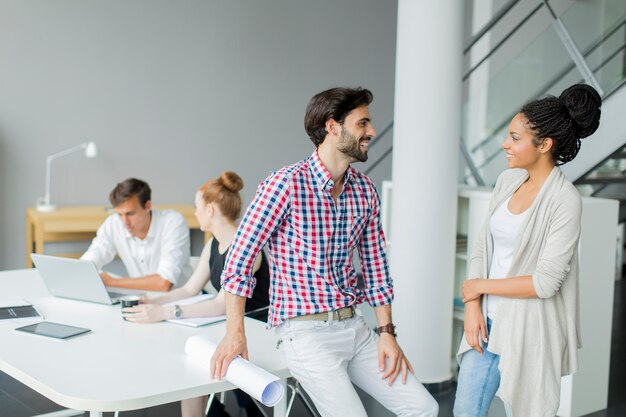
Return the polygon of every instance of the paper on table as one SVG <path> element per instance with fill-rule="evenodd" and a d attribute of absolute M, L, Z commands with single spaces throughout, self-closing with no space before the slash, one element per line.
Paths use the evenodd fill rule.
<path fill-rule="evenodd" d="M 171 323 L 185 325 L 193 327 L 198 327 L 209 324 L 226 320 L 225 314 L 220 316 L 202 317 L 187 318 L 177 319 L 171 319 L 165 320 Z M 163 305 L 186 305 L 193 304 L 205 301 L 210 299 L 215 298 L 215 294 L 201 294 L 199 295 L 172 302 Z"/>
<path fill-rule="evenodd" d="M 226 315 L 220 315 L 222 316 L 202 317 L 189 318 L 175 319 L 169 319 L 165 321 L 176 324 L 184 325 L 192 327 L 199 327 L 210 324 L 225 321 L 226 319 Z"/>
<path fill-rule="evenodd" d="M 194 296 L 175 301 L 170 302 L 163 305 L 186 305 L 193 304 L 205 301 L 216 297 L 216 295 L 214 294 L 201 294 Z"/>
<path fill-rule="evenodd" d="M 279 378 L 254 364 L 238 356 L 231 362 L 226 373 L 226 380 L 230 382 L 247 393 L 251 396 L 270 408 L 280 401 L 284 394 L 283 386 L 278 382 Z M 195 361 L 210 370 L 210 361 L 216 348 L 216 344 L 205 335 L 195 335 L 188 338 L 185 345 L 185 353 L 191 357 Z"/>

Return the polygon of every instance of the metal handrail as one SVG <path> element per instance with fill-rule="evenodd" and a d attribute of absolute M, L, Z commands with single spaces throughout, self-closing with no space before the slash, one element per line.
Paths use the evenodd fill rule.
<path fill-rule="evenodd" d="M 488 32 L 520 1 L 518 0 L 510 0 L 507 4 L 503 5 L 482 29 L 468 41 L 464 48 L 464 55 Z M 476 65 L 463 77 L 463 81 L 485 61 L 514 33 L 544 5 L 540 2 L 539 5 L 525 17 L 519 25 L 518 25 L 502 40 Z M 363 172 L 367 175 L 375 168 L 393 151 L 393 144 Z M 381 139 L 393 126 L 394 122 L 393 120 L 379 132 L 378 139 Z M 475 177 L 479 183 L 483 182 L 476 169 L 473 164 L 469 164 L 474 168 L 472 172 L 476 174 Z M 463 143 L 462 150 L 464 157 L 470 157 Z M 370 150 L 380 141 L 378 140 L 371 142 Z"/>
<path fill-rule="evenodd" d="M 626 44 L 625 44 L 621 46 L 615 51 L 603 60 L 592 72 L 596 72 L 602 68 L 618 54 L 623 50 L 626 49 Z"/>
<path fill-rule="evenodd" d="M 464 177 L 473 176 L 479 184 L 484 184 L 479 171 L 491 162 L 501 151 L 495 153 L 487 158 L 477 167 L 472 163 L 471 153 L 475 152 L 493 140 L 495 133 L 501 130 L 517 112 L 515 112 L 500 124 L 483 140 L 469 152 L 461 138 L 461 152 L 468 163 L 471 174 Z M 549 0 L 543 0 L 529 13 L 476 64 L 462 77 L 463 82 L 488 59 L 518 30 L 536 13 L 545 5 L 554 19 L 559 20 L 549 4 Z M 511 0 L 501 7 L 491 20 L 475 35 L 469 40 L 464 49 L 464 55 L 516 5 L 520 0 Z M 589 47 L 582 55 L 586 57 L 594 51 L 619 29 L 622 25 L 626 24 L 626 15 L 610 29 L 603 34 L 601 38 Z M 540 94 L 546 91 L 564 77 L 569 72 L 577 66 L 575 62 L 567 67 L 539 89 Z M 393 143 L 378 159 L 365 170 L 365 174 L 369 173 L 379 165 L 393 150 Z M 596 72 L 609 62 L 613 57 L 626 48 L 625 44 L 602 61 L 599 66 L 592 70 L 592 74 Z M 378 136 L 379 140 L 393 128 L 393 120 L 381 130 Z M 626 79 L 604 95 L 605 99 L 626 83 Z M 375 141 L 370 145 L 371 149 L 379 141 Z"/>
<path fill-rule="evenodd" d="M 602 61 L 598 66 L 593 69 L 594 74 L 603 67 L 615 56 L 620 52 L 626 48 L 626 43 L 621 46 L 607 58 Z M 492 155 L 487 158 L 477 169 L 482 169 L 492 161 L 501 151 L 498 151 Z M 626 78 L 608 93 L 603 96 L 604 100 L 618 89 L 623 85 L 626 84 Z M 493 136 L 490 136 L 488 140 L 489 141 L 493 140 Z M 605 161 L 611 158 L 605 158 L 602 163 Z M 515 116 L 513 115 L 511 118 Z M 467 178 L 468 176 L 464 177 Z"/>
<path fill-rule="evenodd" d="M 476 64 L 464 75 L 463 74 L 462 80 L 464 81 L 486 61 L 520 28 L 538 11 L 544 6 L 544 3 L 539 3 L 535 8 L 506 35 Z"/>
<path fill-rule="evenodd" d="M 626 16 L 615 23 L 613 27 L 606 32 L 601 38 L 587 48 L 587 50 L 582 54 L 586 57 L 592 53 L 619 29 L 622 25 L 626 24 Z M 493 135 L 499 131 L 508 124 L 511 119 L 517 114 L 517 110 L 491 131 L 493 132 L 470 150 L 473 153 L 480 149 L 493 140 Z M 563 78 L 569 72 L 577 66 L 573 63 L 571 63 L 548 82 L 539 88 L 537 94 L 535 96 L 544 92 Z M 605 60 L 602 64 L 592 71 L 596 72 L 606 64 L 609 60 Z M 620 51 L 619 50 L 610 56 L 611 58 Z M 604 98 L 606 98 L 611 93 L 607 93 Z"/>
<path fill-rule="evenodd" d="M 520 0 L 510 0 L 507 4 L 503 5 L 483 27 L 480 31 L 478 31 L 475 35 L 471 37 L 464 47 L 463 53 L 465 54 L 488 32 L 517 4 Z"/>
<path fill-rule="evenodd" d="M 390 131 L 394 124 L 393 120 L 387 124 L 384 128 L 379 131 L 377 137 L 376 135 L 376 140 L 370 142 L 369 149 L 371 150 L 380 140 L 383 137 Z"/>
<path fill-rule="evenodd" d="M 393 148 L 393 143 L 381 156 L 364 171 L 364 174 L 367 175 L 387 157 L 392 152 Z"/>
<path fill-rule="evenodd" d="M 470 153 L 469 153 L 464 141 L 463 142 L 462 137 L 459 143 L 461 153 L 465 160 L 470 170 L 471 175 L 472 175 L 479 186 L 484 186 L 485 182 L 474 163 Z M 466 175 L 465 178 L 469 178 Z"/>
<path fill-rule="evenodd" d="M 477 169 L 482 169 L 492 161 L 500 152 L 500 150 L 487 158 Z M 620 87 L 626 83 L 626 79 L 625 79 L 607 94 L 603 98 L 604 100 L 614 92 Z M 593 70 L 593 72 L 596 72 L 604 66 L 611 59 L 605 59 L 600 65 Z M 612 54 L 610 58 L 614 57 L 616 55 L 623 50 L 626 49 L 626 44 L 623 44 L 618 50 Z M 490 137 L 489 140 L 493 140 L 493 137 Z"/>
<path fill-rule="evenodd" d="M 392 152 L 393 148 L 393 144 L 365 170 L 364 169 L 364 174 L 367 175 L 378 165 Z M 391 130 L 395 122 L 392 120 L 379 132 L 377 136 L 377 140 L 370 143 L 369 149 L 371 150 L 380 140 L 383 137 Z"/>
<path fill-rule="evenodd" d="M 605 100 L 625 85 L 626 85 L 626 77 L 619 82 L 619 83 L 615 85 L 613 89 L 608 92 L 603 98 L 603 100 Z"/>

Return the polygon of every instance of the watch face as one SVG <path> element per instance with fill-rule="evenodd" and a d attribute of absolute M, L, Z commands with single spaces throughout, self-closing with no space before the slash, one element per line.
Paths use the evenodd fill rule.
<path fill-rule="evenodd" d="M 180 306 L 176 305 L 175 308 L 174 314 L 176 319 L 180 319 L 182 316 L 182 310 Z"/>

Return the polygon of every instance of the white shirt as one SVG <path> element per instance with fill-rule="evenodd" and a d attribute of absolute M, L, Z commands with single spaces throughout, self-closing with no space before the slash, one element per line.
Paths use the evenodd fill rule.
<path fill-rule="evenodd" d="M 81 259 L 93 261 L 96 265 L 100 269 L 113 260 L 116 254 L 120 257 L 130 277 L 134 278 L 154 274 L 158 274 L 163 278 L 171 282 L 174 287 L 181 287 L 192 273 L 191 266 L 189 262 L 190 250 L 190 238 L 189 229 L 183 216 L 174 210 L 166 210 L 162 211 L 152 210 L 152 217 L 147 235 L 143 240 L 133 236 L 127 231 L 120 217 L 116 214 L 109 216 L 100 227 L 90 246 Z"/>
<path fill-rule="evenodd" d="M 528 210 L 518 214 L 514 214 L 509 211 L 508 206 L 511 196 L 506 201 L 501 204 L 494 212 L 490 219 L 489 227 L 493 238 L 493 255 L 488 278 L 491 279 L 499 279 L 508 278 L 508 276 L 519 238 L 521 227 L 524 222 Z M 494 319 L 497 307 L 501 301 L 503 297 L 492 295 L 487 295 L 486 299 L 487 305 L 487 314 L 490 319 Z"/>

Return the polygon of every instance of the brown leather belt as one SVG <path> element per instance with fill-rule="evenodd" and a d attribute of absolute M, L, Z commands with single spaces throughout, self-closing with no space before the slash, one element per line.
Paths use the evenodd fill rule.
<path fill-rule="evenodd" d="M 315 320 L 320 321 L 328 321 L 332 317 L 333 320 L 339 321 L 351 318 L 355 315 L 355 309 L 353 305 L 346 307 L 331 311 L 313 314 L 298 316 L 290 318 L 290 320 L 301 321 L 311 321 Z"/>

